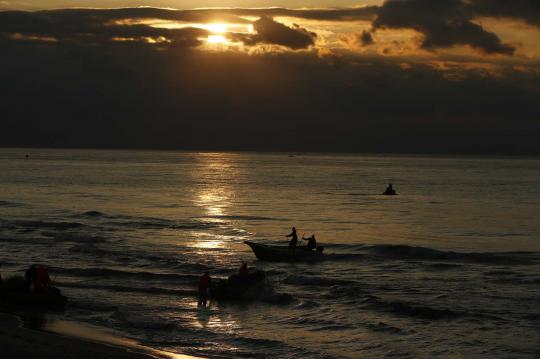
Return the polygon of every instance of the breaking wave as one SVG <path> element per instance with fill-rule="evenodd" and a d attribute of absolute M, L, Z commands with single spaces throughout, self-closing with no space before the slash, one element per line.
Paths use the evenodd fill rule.
<path fill-rule="evenodd" d="M 4 228 L 8 228 L 13 229 L 17 228 L 36 229 L 48 228 L 49 229 L 63 230 L 86 227 L 81 223 L 77 222 L 73 222 L 61 221 L 57 222 L 53 221 L 27 220 L 18 220 L 10 221 L 0 220 L 0 225 Z"/>
<path fill-rule="evenodd" d="M 150 279 L 165 280 L 174 280 L 195 283 L 198 281 L 199 276 L 187 274 L 165 273 L 138 271 L 125 271 L 107 268 L 72 268 L 50 267 L 50 270 L 58 273 L 70 275 L 78 277 L 99 277 L 122 278 Z"/>
<path fill-rule="evenodd" d="M 345 285 L 349 285 L 356 283 L 353 281 L 339 279 L 316 276 L 291 275 L 290 275 L 282 281 L 286 284 L 300 285 L 311 286 L 322 286 Z"/>
<path fill-rule="evenodd" d="M 366 251 L 375 256 L 386 258 L 417 260 L 436 260 L 459 261 L 493 264 L 519 265 L 534 264 L 540 263 L 540 257 L 538 253 L 530 252 L 477 253 L 463 253 L 451 251 L 443 251 L 430 248 L 405 245 L 373 245 L 365 248 Z"/>
<path fill-rule="evenodd" d="M 374 309 L 393 313 L 397 315 L 413 317 L 424 319 L 436 320 L 443 319 L 454 319 L 462 315 L 462 314 L 449 309 L 439 309 L 421 305 L 417 305 L 400 301 L 387 301 L 375 296 L 370 295 L 364 300 L 364 304 Z"/>
<path fill-rule="evenodd" d="M 91 289 L 106 290 L 114 292 L 125 292 L 155 294 L 171 295 L 180 296 L 180 295 L 193 296 L 198 292 L 194 289 L 178 289 L 155 287 L 133 287 L 117 285 L 98 284 L 86 283 L 79 283 L 59 282 L 54 283 L 59 287 L 70 288 L 87 289 Z"/>

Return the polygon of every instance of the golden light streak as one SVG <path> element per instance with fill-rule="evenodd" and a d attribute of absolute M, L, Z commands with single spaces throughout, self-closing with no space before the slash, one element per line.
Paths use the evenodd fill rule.
<path fill-rule="evenodd" d="M 209 35 L 207 39 L 208 42 L 212 44 L 225 44 L 227 43 L 227 39 L 224 36 L 220 35 Z"/>

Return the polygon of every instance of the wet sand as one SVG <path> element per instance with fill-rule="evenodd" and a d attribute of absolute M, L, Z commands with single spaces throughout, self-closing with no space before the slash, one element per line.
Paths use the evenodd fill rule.
<path fill-rule="evenodd" d="M 145 347 L 127 339 L 115 336 L 99 329 L 68 321 L 58 321 L 52 324 L 46 331 L 29 329 L 22 326 L 22 322 L 18 317 L 8 314 L 0 313 L 0 350 L 2 358 L 38 359 L 83 359 L 87 358 L 98 359 L 150 359 L 155 358 L 186 359 L 195 357 L 164 352 Z"/>

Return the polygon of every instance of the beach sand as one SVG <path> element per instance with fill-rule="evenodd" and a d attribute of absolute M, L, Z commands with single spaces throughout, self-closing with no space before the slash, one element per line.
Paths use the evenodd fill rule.
<path fill-rule="evenodd" d="M 142 346 L 130 340 L 116 336 L 96 328 L 73 322 L 63 321 L 57 321 L 47 327 L 47 331 L 29 329 L 22 326 L 22 321 L 14 315 L 0 313 L 0 358 L 5 359 L 29 359 L 33 358 L 40 359 L 102 359 L 149 359 L 153 358 L 190 359 L 195 357 L 165 352 Z"/>

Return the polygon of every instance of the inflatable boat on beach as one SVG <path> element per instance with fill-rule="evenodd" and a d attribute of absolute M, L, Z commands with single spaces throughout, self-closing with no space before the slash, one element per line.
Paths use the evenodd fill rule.
<path fill-rule="evenodd" d="M 68 298 L 60 293 L 60 291 L 56 288 L 52 287 L 47 291 L 43 293 L 20 292 L 4 290 L 0 291 L 0 307 L 20 307 L 45 310 L 63 310 L 67 304 Z"/>
<path fill-rule="evenodd" d="M 2 281 L 0 287 L 0 308 L 20 308 L 46 310 L 63 310 L 67 304 L 68 298 L 62 294 L 60 290 L 53 286 L 48 286 L 37 292 L 29 288 L 25 279 L 21 276 L 14 276 Z"/>
<path fill-rule="evenodd" d="M 315 250 L 311 250 L 306 247 L 302 247 L 290 248 L 289 246 L 269 245 L 257 243 L 250 241 L 243 242 L 248 245 L 253 251 L 255 255 L 259 260 L 266 261 L 282 262 L 311 261 L 317 261 L 324 260 L 323 247 L 319 247 Z"/>
<path fill-rule="evenodd" d="M 266 290 L 266 284 L 265 282 L 266 276 L 264 271 L 257 271 L 243 275 L 237 275 L 239 274 L 232 275 L 226 279 L 213 279 L 210 285 L 210 294 L 211 298 L 221 300 L 245 300 L 254 299 Z"/>

